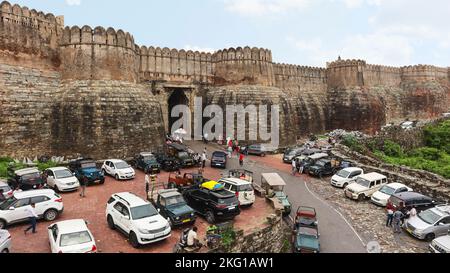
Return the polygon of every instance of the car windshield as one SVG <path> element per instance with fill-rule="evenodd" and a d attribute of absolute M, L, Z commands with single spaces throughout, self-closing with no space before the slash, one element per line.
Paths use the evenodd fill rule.
<path fill-rule="evenodd" d="M 253 188 L 251 184 L 245 184 L 238 186 L 238 191 L 242 192 L 247 191 L 253 191 Z"/>
<path fill-rule="evenodd" d="M 0 210 L 6 210 L 10 208 L 17 200 L 15 197 L 13 197 L 7 200 L 2 203 L 0 203 Z"/>
<path fill-rule="evenodd" d="M 59 171 L 55 171 L 55 176 L 60 179 L 72 177 L 74 175 L 68 170 L 57 170 Z"/>
<path fill-rule="evenodd" d="M 126 169 L 130 167 L 126 162 L 118 162 L 116 163 L 115 164 L 116 168 L 119 169 Z"/>
<path fill-rule="evenodd" d="M 362 178 L 358 178 L 356 181 L 356 183 L 366 188 L 369 188 L 371 183 L 371 182 L 367 180 Z"/>
<path fill-rule="evenodd" d="M 37 173 L 27 174 L 22 176 L 22 180 L 29 180 L 42 178 L 40 176 L 40 173 L 39 172 L 35 172 Z"/>
<path fill-rule="evenodd" d="M 350 172 L 343 170 L 342 170 L 338 172 L 337 175 L 338 176 L 342 178 L 348 178 L 350 174 Z"/>
<path fill-rule="evenodd" d="M 275 191 L 275 196 L 278 197 L 284 197 L 287 195 L 283 194 L 285 193 L 281 191 L 277 191 L 276 193 Z"/>
<path fill-rule="evenodd" d="M 320 161 L 319 160 L 316 164 L 316 166 L 320 167 L 324 167 L 326 164 L 326 162 Z"/>
<path fill-rule="evenodd" d="M 61 247 L 65 247 L 83 244 L 87 243 L 92 242 L 92 239 L 88 231 L 82 231 L 80 232 L 65 234 L 61 235 L 60 244 Z"/>
<path fill-rule="evenodd" d="M 96 168 L 96 166 L 95 162 L 85 162 L 87 163 L 82 163 L 81 166 L 82 169 Z"/>
<path fill-rule="evenodd" d="M 388 186 L 383 186 L 380 190 L 380 192 L 388 195 L 393 195 L 395 193 L 395 189 Z"/>
<path fill-rule="evenodd" d="M 149 204 L 145 205 L 144 205 L 137 207 L 131 208 L 131 213 L 133 220 L 137 220 L 146 218 L 154 216 L 159 214 L 158 213 L 157 210 L 152 206 Z"/>
<path fill-rule="evenodd" d="M 148 162 L 153 162 L 157 159 L 153 156 L 150 155 L 148 156 L 143 157 L 143 161 Z"/>
<path fill-rule="evenodd" d="M 421 220 L 431 225 L 433 225 L 441 219 L 441 216 L 437 214 L 431 210 L 428 210 L 421 212 L 418 216 Z"/>
<path fill-rule="evenodd" d="M 189 157 L 188 153 L 186 152 L 179 152 L 178 154 L 179 158 L 184 159 L 188 159 Z"/>
<path fill-rule="evenodd" d="M 186 204 L 184 199 L 180 194 L 179 196 L 175 196 L 165 199 L 166 205 L 167 207 L 172 206 L 178 206 Z"/>

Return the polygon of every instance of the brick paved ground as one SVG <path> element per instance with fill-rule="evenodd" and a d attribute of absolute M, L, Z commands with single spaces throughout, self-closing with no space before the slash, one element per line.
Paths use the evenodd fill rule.
<path fill-rule="evenodd" d="M 105 253 L 170 253 L 180 236 L 180 230 L 174 230 L 171 237 L 167 240 L 137 249 L 132 248 L 128 242 L 126 237 L 117 231 L 112 231 L 108 228 L 105 215 L 106 202 L 112 194 L 125 191 L 137 194 L 145 199 L 144 174 L 138 170 L 137 177 L 133 181 L 121 182 L 117 182 L 112 178 L 108 177 L 104 185 L 93 186 L 87 188 L 87 198 L 81 199 L 77 193 L 66 193 L 62 194 L 65 211 L 57 220 L 58 221 L 73 219 L 83 219 L 89 221 L 89 227 L 96 240 L 99 251 Z M 24 235 L 23 230 L 27 224 L 20 224 L 9 227 L 13 242 L 13 247 L 11 251 L 21 253 L 45 253 L 50 252 L 48 241 L 47 227 L 52 223 L 39 221 L 37 228 L 38 234 L 32 234 Z M 255 227 L 265 225 L 267 216 L 273 212 L 271 207 L 262 199 L 258 198 L 254 206 L 248 209 L 243 209 L 241 213 L 235 220 L 235 227 L 242 229 L 246 232 L 250 231 Z M 221 170 L 206 168 L 205 173 L 205 177 L 213 179 L 217 179 L 221 177 Z M 196 224 L 199 229 L 199 234 L 202 238 L 208 225 L 203 218 L 198 217 Z M 160 181 L 167 181 L 168 173 L 162 173 L 159 177 Z M 184 171 L 188 172 L 197 170 L 193 169 Z"/>

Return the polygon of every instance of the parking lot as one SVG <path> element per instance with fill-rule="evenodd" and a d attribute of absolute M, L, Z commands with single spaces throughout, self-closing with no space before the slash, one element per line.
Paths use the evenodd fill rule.
<path fill-rule="evenodd" d="M 106 221 L 105 212 L 107 201 L 112 194 L 122 192 L 132 192 L 145 199 L 145 194 L 144 173 L 137 171 L 135 180 L 119 182 L 108 176 L 104 185 L 96 185 L 87 188 L 87 194 L 86 198 L 82 199 L 77 192 L 61 194 L 65 208 L 63 213 L 56 221 L 75 219 L 83 219 L 89 222 L 88 226 L 96 240 L 99 252 L 106 253 L 171 253 L 174 245 L 180 238 L 180 228 L 173 230 L 171 237 L 164 241 L 134 249 L 129 243 L 126 237 L 117 231 L 113 231 L 109 229 Z M 26 227 L 27 223 L 14 225 L 8 228 L 12 236 L 13 245 L 12 252 L 21 253 L 46 253 L 50 252 L 48 238 L 47 227 L 52 223 L 40 221 L 37 226 L 37 234 L 32 234 L 24 235 L 23 231 Z M 247 232 L 258 226 L 263 226 L 266 222 L 266 217 L 273 212 L 269 204 L 263 198 L 258 198 L 253 207 L 241 210 L 241 214 L 235 218 L 234 226 Z M 198 217 L 196 225 L 199 229 L 199 238 L 204 239 L 206 229 L 209 225 L 202 217 Z M 204 176 L 211 179 L 217 179 L 221 177 L 221 170 L 206 168 Z M 161 173 L 158 178 L 162 182 L 167 182 L 169 173 Z M 196 169 L 183 170 L 187 172 L 197 171 Z"/>

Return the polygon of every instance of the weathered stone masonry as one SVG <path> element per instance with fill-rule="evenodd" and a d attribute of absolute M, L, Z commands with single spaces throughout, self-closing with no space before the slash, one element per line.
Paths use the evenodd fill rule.
<path fill-rule="evenodd" d="M 387 122 L 405 118 L 424 119 L 433 118 L 448 110 L 450 104 L 449 69 L 423 65 L 398 68 L 371 65 L 359 60 L 340 60 L 328 64 L 325 69 L 273 63 L 271 50 L 258 48 L 242 47 L 219 50 L 213 54 L 157 47 L 137 46 L 132 35 L 121 30 L 99 27 L 64 27 L 64 18 L 3 2 L 0 7 L 0 156 L 38 156 L 43 154 L 73 156 L 80 154 L 96 157 L 127 157 L 140 150 L 152 150 L 163 144 L 163 134 L 170 128 L 169 101 L 177 101 L 182 94 L 186 104 L 192 107 L 195 96 L 203 97 L 204 103 L 231 104 L 279 104 L 281 109 L 281 144 L 286 145 L 295 141 L 297 137 L 338 128 L 374 132 Z"/>

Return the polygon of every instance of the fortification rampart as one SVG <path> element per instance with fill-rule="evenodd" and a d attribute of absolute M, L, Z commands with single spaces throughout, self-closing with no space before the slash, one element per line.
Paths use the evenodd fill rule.
<path fill-rule="evenodd" d="M 143 46 L 139 48 L 139 72 L 142 80 L 158 80 L 181 81 L 185 81 L 190 82 L 194 81 L 207 82 L 211 82 L 213 74 L 214 66 L 211 53 L 189 51 L 156 47 L 157 48 Z"/>
<path fill-rule="evenodd" d="M 326 85 L 327 79 L 327 73 L 326 69 L 322 68 L 304 66 L 300 66 L 287 64 L 280 64 L 276 63 L 272 66 L 274 67 L 275 83 L 276 86 L 282 89 L 293 90 L 303 89 L 307 88 L 314 90 L 319 85 Z"/>
<path fill-rule="evenodd" d="M 448 72 L 448 68 L 444 68 L 428 65 L 417 65 L 415 66 L 409 66 L 401 68 L 402 74 L 402 80 L 406 82 L 413 81 L 423 82 L 426 81 L 440 81 L 449 79 Z"/>

